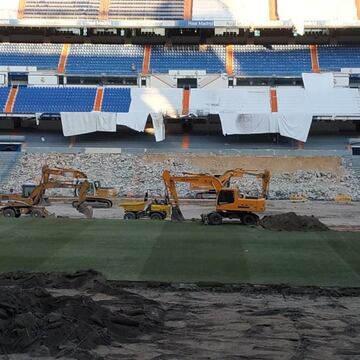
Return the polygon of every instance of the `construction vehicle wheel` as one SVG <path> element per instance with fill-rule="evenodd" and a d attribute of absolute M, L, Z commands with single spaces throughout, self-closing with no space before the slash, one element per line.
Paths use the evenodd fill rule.
<path fill-rule="evenodd" d="M 150 214 L 150 219 L 152 220 L 159 221 L 164 219 L 163 214 L 156 212 Z"/>
<path fill-rule="evenodd" d="M 135 220 L 137 217 L 135 212 L 126 212 L 123 217 L 124 220 Z"/>
<path fill-rule="evenodd" d="M 113 202 L 109 200 L 108 200 L 104 202 L 105 206 L 105 208 L 112 208 L 113 204 Z"/>
<path fill-rule="evenodd" d="M 33 211 L 32 209 L 31 216 L 35 218 L 40 218 L 44 217 L 44 215 L 42 211 L 38 209 L 34 209 Z"/>
<path fill-rule="evenodd" d="M 219 213 L 215 212 L 211 212 L 213 213 L 208 214 L 207 219 L 208 217 L 208 223 L 211 225 L 221 225 L 222 223 L 222 217 Z"/>
<path fill-rule="evenodd" d="M 257 215 L 253 214 L 249 213 L 251 214 L 244 214 L 242 218 L 242 223 L 245 225 L 256 225 L 258 221 L 258 219 Z"/>
<path fill-rule="evenodd" d="M 2 212 L 3 216 L 8 218 L 12 217 L 16 217 L 16 212 L 15 210 L 11 208 L 6 208 L 8 209 L 4 209 Z"/>

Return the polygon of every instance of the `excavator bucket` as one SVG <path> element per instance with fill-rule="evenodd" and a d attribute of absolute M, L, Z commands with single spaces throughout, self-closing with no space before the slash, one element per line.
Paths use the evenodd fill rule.
<path fill-rule="evenodd" d="M 87 219 L 92 219 L 93 215 L 93 208 L 91 206 L 83 204 L 80 204 L 77 209 L 79 213 L 80 213 L 84 214 Z"/>
<path fill-rule="evenodd" d="M 185 221 L 185 219 L 179 207 L 178 206 L 174 206 L 173 208 L 172 206 L 171 220 L 174 221 L 179 221 L 177 222 Z"/>

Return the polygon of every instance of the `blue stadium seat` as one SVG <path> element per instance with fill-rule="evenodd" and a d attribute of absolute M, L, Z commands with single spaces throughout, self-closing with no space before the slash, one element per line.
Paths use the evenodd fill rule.
<path fill-rule="evenodd" d="M 103 97 L 102 110 L 104 112 L 118 112 L 125 113 L 129 112 L 130 105 L 131 101 L 131 94 L 129 88 L 105 88 Z"/>
<path fill-rule="evenodd" d="M 18 93 L 13 111 L 15 113 L 48 113 L 71 112 L 91 112 L 93 109 L 94 102 L 96 95 L 96 88 L 76 87 L 20 87 Z"/>
<path fill-rule="evenodd" d="M 143 57 L 144 50 L 143 46 L 133 45 L 79 45 L 75 44 L 71 46 L 70 53 L 67 61 L 66 72 L 72 74 L 111 74 L 136 75 L 142 71 Z"/>
<path fill-rule="evenodd" d="M 360 68 L 360 47 L 352 46 L 354 47 L 346 46 L 318 46 L 318 51 L 319 63 L 321 70 L 340 71 L 341 68 Z"/>
<path fill-rule="evenodd" d="M 274 46 L 270 49 L 259 45 L 249 45 L 245 46 L 234 46 L 234 70 L 237 75 L 270 76 L 274 75 L 283 76 L 299 76 L 302 72 L 311 72 L 311 58 L 310 51 L 308 46 L 295 46 L 290 45 L 278 46 Z"/>
<path fill-rule="evenodd" d="M 0 43 L 0 66 L 35 66 L 40 69 L 57 69 L 62 47 L 62 44 L 25 44 L 21 43 L 17 44 L 12 44 Z"/>
<path fill-rule="evenodd" d="M 203 47 L 188 45 L 176 46 L 171 47 L 157 46 L 152 47 L 150 66 L 152 72 L 166 73 L 170 70 L 205 70 L 209 73 L 220 73 L 225 72 L 226 64 L 226 52 L 224 46 L 205 46 Z"/>
<path fill-rule="evenodd" d="M 9 93 L 10 89 L 7 87 L 0 87 L 0 106 L 1 112 L 5 112 L 5 108 Z"/>

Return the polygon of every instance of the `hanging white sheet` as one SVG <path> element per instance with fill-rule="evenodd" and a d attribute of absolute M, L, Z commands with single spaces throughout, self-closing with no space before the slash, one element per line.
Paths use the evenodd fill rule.
<path fill-rule="evenodd" d="M 312 114 L 281 114 L 277 113 L 265 114 L 246 114 L 224 113 L 220 113 L 220 118 L 224 135 L 245 134 L 256 134 L 279 133 L 283 136 L 289 137 L 306 143 L 312 121 Z"/>
<path fill-rule="evenodd" d="M 116 113 L 111 113 L 91 112 L 86 113 L 76 112 L 77 113 L 72 112 L 70 113 L 64 112 L 60 114 L 62 123 L 63 133 L 65 137 L 79 135 L 98 131 L 109 132 L 116 132 Z"/>
<path fill-rule="evenodd" d="M 165 140 L 165 133 L 164 118 L 162 114 L 160 113 L 151 113 L 152 122 L 153 122 L 154 133 L 156 141 L 156 142 L 160 142 Z"/>
<path fill-rule="evenodd" d="M 117 113 L 117 125 L 120 125 L 128 127 L 134 130 L 139 132 L 143 132 L 145 128 L 147 120 L 149 114 L 145 112 L 133 112 L 129 113 Z"/>

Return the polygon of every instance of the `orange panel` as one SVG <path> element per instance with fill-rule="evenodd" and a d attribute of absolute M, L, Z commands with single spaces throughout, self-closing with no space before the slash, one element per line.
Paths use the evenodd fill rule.
<path fill-rule="evenodd" d="M 276 89 L 271 89 L 270 92 L 271 111 L 272 112 L 278 112 L 278 104 L 277 93 Z"/>
<path fill-rule="evenodd" d="M 356 0 L 357 15 L 357 18 L 360 19 L 360 0 Z"/>
<path fill-rule="evenodd" d="M 58 65 L 58 73 L 62 74 L 66 71 L 65 70 L 66 65 L 70 50 L 70 44 L 64 44 L 62 50 Z"/>
<path fill-rule="evenodd" d="M 227 45 L 226 48 L 226 71 L 229 76 L 233 75 L 234 71 L 234 46 L 232 45 Z"/>
<path fill-rule="evenodd" d="M 191 0 L 184 0 L 184 19 L 187 20 L 191 20 L 192 18 L 193 5 L 193 1 Z"/>
<path fill-rule="evenodd" d="M 182 115 L 187 115 L 189 114 L 190 106 L 190 89 L 184 89 L 183 92 L 182 110 Z"/>
<path fill-rule="evenodd" d="M 143 68 L 143 74 L 148 74 L 150 69 L 150 65 L 151 49 L 151 45 L 145 45 L 144 51 Z"/>
<path fill-rule="evenodd" d="M 315 45 L 310 45 L 311 59 L 312 67 L 312 71 L 315 73 L 320 73 L 320 69 L 318 55 L 317 46 Z"/>
<path fill-rule="evenodd" d="M 5 108 L 5 112 L 8 113 L 12 113 L 16 99 L 18 91 L 18 87 L 15 86 L 11 88 L 7 101 Z"/>
<path fill-rule="evenodd" d="M 274 21 L 279 20 L 277 4 L 277 0 L 269 0 L 269 17 L 271 21 Z"/>
<path fill-rule="evenodd" d="M 18 11 L 18 19 L 22 19 L 24 17 L 24 13 L 26 5 L 26 0 L 19 0 Z"/>
<path fill-rule="evenodd" d="M 99 19 L 102 20 L 106 20 L 109 18 L 109 14 L 110 0 L 100 0 L 99 13 Z"/>
<path fill-rule="evenodd" d="M 101 87 L 100 86 L 97 90 L 96 96 L 95 98 L 93 110 L 96 111 L 101 111 L 102 109 L 103 97 L 104 93 L 104 89 Z"/>

